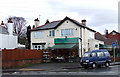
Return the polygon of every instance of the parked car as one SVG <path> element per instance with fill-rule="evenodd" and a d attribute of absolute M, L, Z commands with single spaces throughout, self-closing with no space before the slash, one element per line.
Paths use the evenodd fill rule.
<path fill-rule="evenodd" d="M 106 67 L 110 67 L 109 66 L 111 62 L 111 57 L 109 52 L 105 49 L 100 49 L 102 50 L 96 50 L 85 52 L 83 56 L 82 57 L 80 62 L 82 66 L 86 68 L 89 67 L 96 68 L 98 66 L 105 65 Z"/>

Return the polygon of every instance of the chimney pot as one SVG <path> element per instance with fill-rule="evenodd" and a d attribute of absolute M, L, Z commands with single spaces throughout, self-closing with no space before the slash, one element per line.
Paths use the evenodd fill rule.
<path fill-rule="evenodd" d="M 8 23 L 13 23 L 11 18 L 9 18 Z"/>
<path fill-rule="evenodd" d="M 86 26 L 86 20 L 82 20 L 82 22 L 81 20 L 82 24 Z"/>
<path fill-rule="evenodd" d="M 39 19 L 37 18 L 33 21 L 39 21 Z"/>

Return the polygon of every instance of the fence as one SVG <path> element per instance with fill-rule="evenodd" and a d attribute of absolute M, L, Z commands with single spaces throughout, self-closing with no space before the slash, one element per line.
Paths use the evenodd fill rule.
<path fill-rule="evenodd" d="M 8 50 L 7 48 L 7 50 L 5 49 L 3 50 L 2 51 L 2 68 L 12 68 L 18 66 L 20 66 L 28 64 L 41 63 L 42 62 L 43 52 L 45 50 L 30 50 L 26 49 L 22 50 L 18 49 L 12 49 Z"/>

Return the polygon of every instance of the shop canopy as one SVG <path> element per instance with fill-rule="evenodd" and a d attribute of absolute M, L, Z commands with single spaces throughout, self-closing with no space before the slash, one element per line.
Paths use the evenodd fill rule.
<path fill-rule="evenodd" d="M 54 43 L 55 45 L 54 46 L 49 48 L 50 49 L 70 49 L 76 47 L 78 47 L 79 42 L 79 38 L 77 37 L 75 38 L 56 38 L 54 39 Z"/>
<path fill-rule="evenodd" d="M 58 45 L 54 45 L 53 47 L 50 47 L 50 49 L 69 49 L 79 46 L 76 44 L 62 44 Z"/>
<path fill-rule="evenodd" d="M 99 44 L 99 47 L 102 48 L 107 48 L 107 46 L 103 44 Z"/>

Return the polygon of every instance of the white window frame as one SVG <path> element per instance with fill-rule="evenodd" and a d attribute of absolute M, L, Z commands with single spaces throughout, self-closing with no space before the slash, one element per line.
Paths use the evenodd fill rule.
<path fill-rule="evenodd" d="M 51 30 L 50 32 L 49 30 L 49 35 L 50 37 L 54 37 L 55 35 L 55 30 Z"/>
<path fill-rule="evenodd" d="M 38 50 L 40 50 L 45 49 L 45 45 L 38 45 L 33 45 L 33 49 Z M 38 47 L 36 48 L 35 46 L 36 46 Z M 40 47 L 40 48 L 39 49 L 39 47 Z"/>
<path fill-rule="evenodd" d="M 71 29 L 61 29 L 61 36 L 74 36 L 74 29 L 73 28 Z"/>
<path fill-rule="evenodd" d="M 34 37 L 35 39 L 39 39 L 44 38 L 44 32 L 42 31 L 36 31 L 38 32 L 34 32 Z"/>

